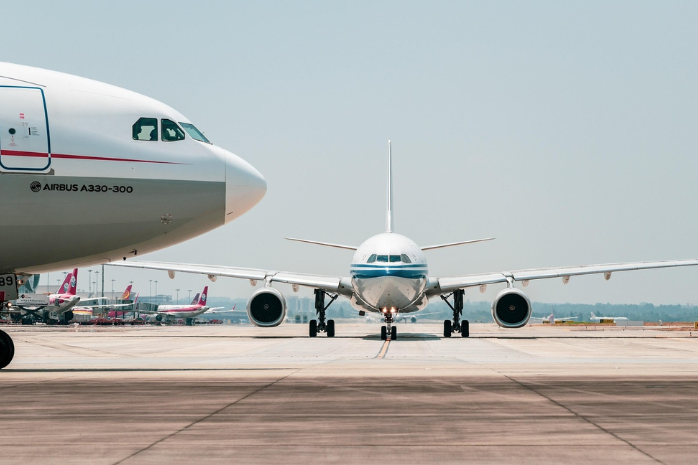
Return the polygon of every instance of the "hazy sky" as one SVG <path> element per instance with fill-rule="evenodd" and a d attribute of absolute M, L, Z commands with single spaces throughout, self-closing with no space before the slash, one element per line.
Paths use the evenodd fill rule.
<path fill-rule="evenodd" d="M 184 113 L 215 143 L 247 159 L 265 175 L 269 187 L 265 200 L 239 220 L 189 242 L 143 257 L 148 259 L 255 267 L 347 276 L 352 252 L 283 241 L 290 236 L 356 245 L 384 229 L 387 139 L 393 140 L 395 230 L 423 245 L 493 236 L 497 241 L 427 252 L 431 275 L 454 275 L 536 267 L 697 257 L 698 93 L 698 2 L 497 2 L 379 1 L 327 2 L 181 2 L 173 1 L 77 2 L 34 1 L 22 15 L 0 26 L 1 60 L 62 71 L 110 83 L 154 97 Z M 615 274 L 608 283 L 600 276 L 574 278 L 565 286 L 558 280 L 534 282 L 526 289 L 533 300 L 549 302 L 698 303 L 698 268 Z M 171 282 L 164 272 L 107 270 L 107 291 L 134 279 L 137 292 L 148 295 L 148 279 L 158 280 L 158 292 L 200 288 L 208 282 L 204 277 L 179 275 Z M 222 278 L 211 285 L 210 296 L 246 297 L 253 291 L 248 282 Z M 491 299 L 499 287 L 492 286 L 483 297 L 476 289 L 465 292 L 470 300 Z"/>

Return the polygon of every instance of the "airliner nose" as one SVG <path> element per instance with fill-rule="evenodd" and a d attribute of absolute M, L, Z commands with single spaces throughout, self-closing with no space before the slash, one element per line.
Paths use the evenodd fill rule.
<path fill-rule="evenodd" d="M 226 210 L 225 221 L 226 223 L 240 216 L 249 210 L 259 202 L 265 195 L 267 188 L 267 184 L 262 174 L 251 165 L 242 159 L 231 154 L 226 160 Z"/>

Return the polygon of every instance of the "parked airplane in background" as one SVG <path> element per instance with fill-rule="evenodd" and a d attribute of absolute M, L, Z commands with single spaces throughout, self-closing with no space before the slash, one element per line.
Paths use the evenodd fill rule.
<path fill-rule="evenodd" d="M 200 296 L 197 302 L 195 297 L 196 304 L 194 301 L 189 305 L 159 305 L 154 313 L 156 321 L 161 321 L 164 319 L 184 319 L 187 325 L 192 325 L 196 317 L 209 311 L 213 311 L 222 309 L 225 307 L 219 307 L 209 308 L 207 304 L 208 286 L 206 286 Z"/>
<path fill-rule="evenodd" d="M 388 160 L 388 190 L 386 232 L 372 237 L 358 247 L 306 240 L 299 241 L 355 251 L 350 267 L 350 276 L 325 276 L 222 266 L 181 264 L 175 263 L 126 261 L 112 264 L 118 266 L 166 270 L 172 279 L 176 272 L 205 274 L 212 280 L 219 276 L 249 279 L 252 285 L 262 282 L 266 285 L 252 294 L 247 307 L 250 321 L 259 326 L 277 326 L 285 319 L 286 303 L 283 293 L 270 286 L 274 283 L 292 284 L 294 291 L 303 286 L 314 288 L 316 311 L 319 319 L 310 321 L 309 334 L 312 338 L 320 331 L 325 331 L 329 337 L 335 336 L 334 320 L 325 321 L 325 310 L 340 295 L 350 299 L 352 306 L 359 311 L 383 313 L 387 325 L 381 327 L 381 338 L 397 339 L 397 328 L 391 325 L 396 316 L 419 311 L 427 306 L 429 299 L 439 297 L 452 308 L 453 320 L 444 320 L 444 337 L 450 337 L 454 331 L 466 338 L 469 334 L 469 320 L 461 320 L 465 288 L 478 287 L 482 293 L 489 284 L 504 283 L 508 286 L 496 295 L 491 308 L 494 321 L 504 328 L 518 328 L 527 324 L 531 315 L 531 302 L 524 292 L 514 287 L 515 282 L 521 282 L 525 288 L 531 280 L 560 277 L 565 285 L 573 276 L 602 273 L 607 281 L 613 272 L 644 269 L 698 265 L 698 260 L 628 263 L 549 268 L 477 274 L 455 277 L 429 277 L 425 252 L 434 249 L 489 240 L 483 239 L 421 247 L 406 237 L 393 232 L 391 154 L 389 141 Z M 325 306 L 325 296 L 330 293 L 330 303 Z"/>
<path fill-rule="evenodd" d="M 72 319 L 73 315 L 72 310 L 80 300 L 80 297 L 76 295 L 78 270 L 76 267 L 72 272 L 67 274 L 63 282 L 56 293 L 48 295 L 48 305 L 30 306 L 25 306 L 20 303 L 15 304 L 13 308 L 17 311 L 27 315 L 31 315 L 28 322 L 32 323 L 34 317 L 40 319 L 46 323 L 54 324 L 60 322 L 66 323 Z M 15 302 L 22 302 L 20 300 Z"/>
<path fill-rule="evenodd" d="M 32 274 L 123 259 L 163 248 L 197 236 L 237 218 L 258 203 L 266 192 L 266 182 L 260 173 L 247 162 L 212 143 L 181 113 L 154 99 L 114 86 L 62 73 L 8 63 L 0 63 L 0 196 L 0 219 L 0 302 L 17 299 L 17 288 Z M 0 330 L 0 369 L 11 362 L 14 352 L 13 340 Z"/>
<path fill-rule="evenodd" d="M 596 316 L 592 311 L 590 314 L 590 322 L 611 322 L 615 323 L 617 321 L 626 321 L 629 319 L 626 317 L 612 317 Z"/>
<path fill-rule="evenodd" d="M 549 316 L 545 317 L 531 317 L 529 320 L 530 323 L 542 323 L 546 322 L 551 324 L 555 324 L 555 322 L 562 322 L 573 321 L 577 319 L 577 317 L 571 317 L 555 318 L 552 312 Z"/>
<path fill-rule="evenodd" d="M 103 308 L 116 308 L 135 307 L 137 299 L 137 296 L 133 303 L 109 304 L 100 304 L 80 306 L 75 306 L 72 310 L 72 314 L 75 315 L 92 316 L 95 312 L 96 309 Z M 130 283 L 119 299 L 122 301 L 130 299 L 132 286 Z M 115 317 L 115 312 L 113 311 L 108 313 L 108 317 Z M 90 300 L 97 300 L 102 298 L 96 298 L 94 299 L 87 299 Z"/>

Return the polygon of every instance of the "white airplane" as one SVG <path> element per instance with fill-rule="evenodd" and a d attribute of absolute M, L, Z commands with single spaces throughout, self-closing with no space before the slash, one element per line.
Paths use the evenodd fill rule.
<path fill-rule="evenodd" d="M 592 311 L 590 314 L 590 322 L 611 322 L 615 323 L 617 321 L 626 321 L 629 319 L 626 317 L 614 317 L 596 316 Z"/>
<path fill-rule="evenodd" d="M 570 317 L 556 318 L 552 312 L 549 316 L 545 317 L 531 317 L 528 322 L 535 323 L 542 323 L 547 322 L 554 325 L 556 321 L 561 322 L 573 321 L 577 319 L 577 317 Z"/>
<path fill-rule="evenodd" d="M 507 271 L 451 277 L 429 277 L 425 252 L 433 249 L 490 240 L 491 238 L 420 247 L 409 238 L 393 232 L 391 154 L 389 141 L 388 160 L 388 204 L 386 232 L 370 238 L 358 247 L 299 239 L 289 239 L 308 243 L 354 250 L 349 276 L 326 276 L 224 266 L 132 261 L 123 261 L 112 265 L 139 268 L 167 270 L 171 279 L 178 272 L 205 274 L 213 281 L 219 276 L 248 279 L 254 287 L 258 281 L 266 285 L 253 293 L 248 302 L 247 309 L 250 321 L 259 326 L 277 326 L 284 320 L 286 309 L 285 298 L 281 292 L 271 286 L 274 282 L 291 284 L 295 292 L 301 286 L 314 288 L 317 319 L 310 322 L 309 334 L 312 338 L 320 331 L 325 331 L 329 337 L 335 336 L 334 320 L 325 321 L 325 309 L 340 295 L 350 299 L 352 306 L 361 312 L 377 312 L 383 315 L 386 325 L 381 327 L 381 339 L 397 339 L 397 328 L 391 324 L 398 315 L 416 312 L 425 308 L 430 298 L 442 298 L 453 310 L 453 320 L 444 320 L 444 336 L 449 337 L 456 331 L 464 337 L 469 336 L 469 322 L 462 320 L 464 288 L 478 287 L 482 293 L 489 284 L 502 283 L 507 285 L 495 298 L 491 307 L 493 319 L 500 327 L 519 328 L 527 324 L 531 315 L 531 302 L 523 291 L 513 286 L 520 281 L 525 288 L 532 279 L 560 278 L 565 285 L 572 276 L 602 273 L 607 281 L 613 272 L 646 269 L 698 265 L 698 260 L 664 261 L 578 266 Z M 330 303 L 325 306 L 325 298 L 329 293 Z"/>
<path fill-rule="evenodd" d="M 247 162 L 210 142 L 185 116 L 168 106 L 151 98 L 114 86 L 67 74 L 8 63 L 0 63 L 0 199 L 0 219 L 0 303 L 17 299 L 17 287 L 33 274 L 118 260 L 161 249 L 205 233 L 238 217 L 258 203 L 266 192 L 266 182 L 260 173 Z M 11 362 L 14 351 L 12 339 L 0 330 L 0 369 Z"/>
<path fill-rule="evenodd" d="M 177 304 L 173 305 L 160 305 L 154 313 L 156 321 L 161 321 L 164 319 L 184 319 L 187 325 L 192 325 L 195 318 L 207 312 L 215 313 L 216 310 L 222 309 L 225 307 L 215 307 L 211 308 L 207 306 L 208 285 L 207 287 L 206 285 L 202 293 L 197 295 L 190 305 L 181 305 Z"/>

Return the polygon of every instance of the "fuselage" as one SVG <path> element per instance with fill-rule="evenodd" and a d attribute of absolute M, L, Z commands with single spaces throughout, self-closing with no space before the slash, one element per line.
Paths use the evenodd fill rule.
<path fill-rule="evenodd" d="M 429 303 L 424 291 L 427 283 L 428 269 L 426 258 L 418 245 L 407 237 L 394 233 L 383 233 L 370 238 L 357 248 L 352 260 L 350 272 L 354 294 L 351 299 L 352 305 L 357 309 L 385 313 L 407 313 L 423 309 Z"/>
<path fill-rule="evenodd" d="M 162 305 L 158 307 L 157 314 L 159 314 L 171 318 L 193 318 L 206 312 L 209 308 L 208 306 L 197 304 L 184 306 L 178 305 Z"/>
<path fill-rule="evenodd" d="M 179 112 L 156 100 L 118 87 L 62 73 L 0 62 L 0 197 L 6 201 L 0 202 L 0 272 L 36 273 L 123 259 L 178 243 L 206 232 L 238 217 L 254 206 L 266 193 L 266 182 L 260 173 L 248 163 L 235 155 L 212 144 Z"/>
<path fill-rule="evenodd" d="M 76 295 L 66 294 L 51 294 L 49 297 L 49 306 L 47 309 L 54 313 L 61 314 L 66 312 L 77 305 L 80 301 L 80 297 Z"/>

